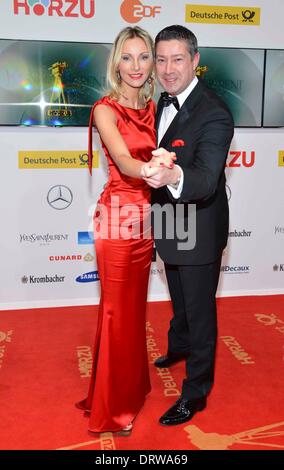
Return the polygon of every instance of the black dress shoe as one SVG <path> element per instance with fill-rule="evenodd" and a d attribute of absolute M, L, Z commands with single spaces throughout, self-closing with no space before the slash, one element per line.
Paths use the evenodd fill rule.
<path fill-rule="evenodd" d="M 160 356 L 154 363 L 155 366 L 159 368 L 167 368 L 176 363 L 184 359 L 184 357 L 182 356 L 178 356 L 166 355 L 164 356 Z"/>
<path fill-rule="evenodd" d="M 198 399 L 194 399 L 188 400 L 181 397 L 159 420 L 160 424 L 165 425 L 177 425 L 191 420 L 194 415 L 197 411 L 202 411 L 206 406 L 206 401 L 207 403 L 206 396 Z"/>
<path fill-rule="evenodd" d="M 91 414 L 91 410 L 86 407 L 86 403 L 87 399 L 85 399 L 75 403 L 75 407 L 83 411 L 84 411 L 84 415 L 85 417 L 89 417 Z"/>

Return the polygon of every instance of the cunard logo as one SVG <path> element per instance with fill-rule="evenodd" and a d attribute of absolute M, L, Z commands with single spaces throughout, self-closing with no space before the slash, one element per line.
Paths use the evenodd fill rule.
<path fill-rule="evenodd" d="M 229 435 L 226 434 L 210 433 L 203 432 L 201 429 L 194 425 L 189 425 L 183 429 L 188 433 L 188 438 L 194 446 L 202 450 L 227 450 L 235 444 L 242 444 L 244 445 L 249 444 L 249 448 L 253 448 L 253 444 L 258 449 L 262 447 L 264 448 L 279 449 L 284 449 L 284 421 L 281 422 L 256 428 Z M 275 438 L 282 438 L 281 441 L 275 442 Z"/>
<path fill-rule="evenodd" d="M 94 256 L 90 253 L 87 253 L 84 257 L 84 261 L 89 262 L 90 262 L 94 260 Z"/>
<path fill-rule="evenodd" d="M 76 18 L 76 17 L 93 18 L 95 14 L 95 0 L 13 0 L 14 8 L 14 14 L 17 15 L 23 14 L 26 15 L 33 15 L 40 16 L 45 15 L 51 17 L 55 16 L 59 17 Z"/>

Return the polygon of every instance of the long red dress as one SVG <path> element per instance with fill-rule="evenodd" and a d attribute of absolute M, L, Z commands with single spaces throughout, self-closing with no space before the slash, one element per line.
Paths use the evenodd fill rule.
<path fill-rule="evenodd" d="M 98 322 L 94 348 L 93 368 L 88 396 L 84 403 L 85 410 L 91 410 L 89 430 L 94 432 L 119 431 L 133 420 L 143 405 L 146 395 L 151 389 L 150 385 L 146 344 L 145 317 L 149 273 L 152 256 L 153 243 L 149 227 L 143 235 L 143 221 L 148 220 L 150 213 L 150 188 L 143 180 L 126 176 L 121 173 L 102 142 L 103 147 L 109 166 L 109 178 L 98 202 L 98 208 L 103 208 L 95 219 L 95 246 L 101 286 L 101 298 L 99 307 Z M 103 104 L 111 107 L 117 118 L 117 126 L 133 158 L 146 162 L 151 159 L 151 152 L 156 146 L 156 138 L 154 124 L 155 107 L 153 101 L 148 102 L 146 108 L 137 110 L 125 107 L 105 96 L 94 105 Z M 135 237 L 125 235 L 131 218 L 130 232 L 135 228 Z M 141 233 L 137 235 L 137 230 L 141 229 Z"/>

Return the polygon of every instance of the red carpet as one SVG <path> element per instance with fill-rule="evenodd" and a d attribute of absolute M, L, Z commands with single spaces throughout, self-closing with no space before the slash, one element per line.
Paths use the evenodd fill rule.
<path fill-rule="evenodd" d="M 172 428 L 163 427 L 158 424 L 158 418 L 175 401 L 180 389 L 184 371 L 184 364 L 180 363 L 169 369 L 158 370 L 151 364 L 152 391 L 136 420 L 131 437 L 119 437 L 108 432 L 93 438 L 87 434 L 87 420 L 74 406 L 75 402 L 85 397 L 88 385 L 88 374 L 90 370 L 91 352 L 95 331 L 96 307 L 55 308 L 0 312 L 0 412 L 1 416 L 0 449 L 101 449 L 105 450 L 136 449 L 140 450 L 199 449 L 270 449 L 284 449 L 284 403 L 283 399 L 284 345 L 284 296 L 248 297 L 218 299 L 219 334 L 215 385 L 209 398 L 206 410 L 195 415 L 191 422 Z M 161 353 L 165 353 L 168 323 L 171 315 L 170 302 L 149 303 L 147 329 L 149 358 L 150 364 Z"/>

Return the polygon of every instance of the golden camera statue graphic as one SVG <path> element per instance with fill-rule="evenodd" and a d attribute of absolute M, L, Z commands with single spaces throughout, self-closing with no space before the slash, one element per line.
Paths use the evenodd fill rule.
<path fill-rule="evenodd" d="M 68 66 L 67 62 L 57 62 L 53 63 L 49 69 L 54 77 L 54 82 L 51 96 L 50 103 L 55 103 L 47 110 L 47 115 L 50 117 L 65 117 L 73 115 L 71 111 L 68 107 L 68 103 L 64 91 L 64 84 L 62 80 L 62 76 L 64 71 Z M 52 109 L 56 106 L 57 109 Z"/>

